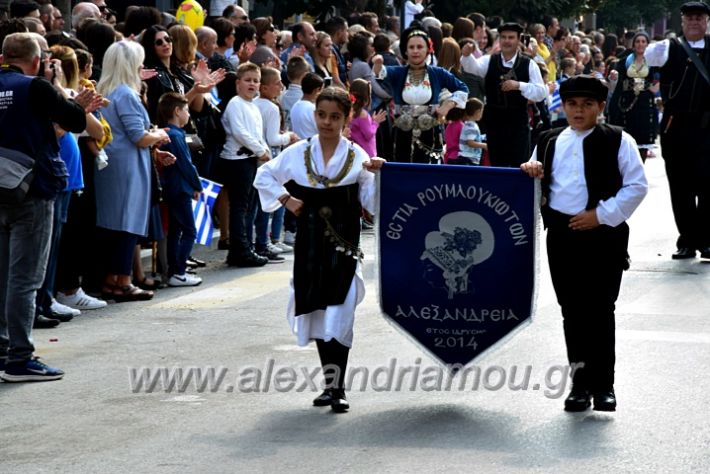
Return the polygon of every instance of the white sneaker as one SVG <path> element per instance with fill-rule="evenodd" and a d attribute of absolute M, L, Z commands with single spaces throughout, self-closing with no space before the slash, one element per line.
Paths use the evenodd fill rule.
<path fill-rule="evenodd" d="M 81 314 L 81 311 L 59 303 L 56 299 L 52 299 L 52 303 L 51 304 L 50 309 L 54 314 L 61 315 L 66 315 L 77 316 Z"/>
<path fill-rule="evenodd" d="M 284 252 L 281 248 L 270 242 L 268 244 L 267 242 L 266 249 L 269 251 L 274 254 L 280 254 Z"/>
<path fill-rule="evenodd" d="M 283 239 L 284 244 L 293 246 L 295 243 L 296 232 L 285 231 L 284 234 L 284 241 Z"/>
<path fill-rule="evenodd" d="M 67 295 L 61 292 L 57 292 L 56 300 L 65 306 L 79 310 L 91 310 L 106 307 L 108 303 L 105 301 L 86 294 L 81 287 L 72 295 Z"/>
<path fill-rule="evenodd" d="M 282 253 L 288 253 L 293 252 L 293 247 L 281 242 L 274 242 L 272 245 L 277 248 L 281 249 Z"/>
<path fill-rule="evenodd" d="M 200 277 L 186 273 L 182 275 L 175 275 L 171 276 L 167 284 L 172 287 L 196 286 L 202 283 L 202 279 Z"/>

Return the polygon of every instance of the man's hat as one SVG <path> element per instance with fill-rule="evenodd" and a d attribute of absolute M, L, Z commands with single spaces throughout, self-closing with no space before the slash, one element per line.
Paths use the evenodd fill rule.
<path fill-rule="evenodd" d="M 497 29 L 499 33 L 505 31 L 511 31 L 516 32 L 519 36 L 524 31 L 523 27 L 519 24 L 514 22 L 507 22 L 498 27 Z"/>
<path fill-rule="evenodd" d="M 22 18 L 26 16 L 30 13 L 35 10 L 39 10 L 40 6 L 38 3 L 32 0 L 14 0 L 10 5 L 10 16 L 16 18 Z"/>
<path fill-rule="evenodd" d="M 697 13 L 710 15 L 710 6 L 703 2 L 699 1 L 692 1 L 684 4 L 680 7 L 681 15 L 694 14 L 692 13 L 699 14 Z"/>
<path fill-rule="evenodd" d="M 601 102 L 606 101 L 608 95 L 609 89 L 601 80 L 589 75 L 579 75 L 570 78 L 562 82 L 560 86 L 560 96 L 563 102 L 574 97 L 589 97 Z"/>

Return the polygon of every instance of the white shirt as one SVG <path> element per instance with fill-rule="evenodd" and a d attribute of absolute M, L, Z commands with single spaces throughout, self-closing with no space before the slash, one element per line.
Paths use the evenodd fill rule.
<path fill-rule="evenodd" d="M 318 133 L 314 115 L 315 111 L 315 104 L 312 102 L 304 100 L 300 100 L 295 103 L 290 112 L 290 118 L 292 131 L 302 138 L 310 138 Z"/>
<path fill-rule="evenodd" d="M 662 67 L 667 62 L 669 55 L 670 40 L 666 39 L 661 41 L 650 44 L 645 51 L 644 56 L 649 66 L 658 67 Z M 688 45 L 693 49 L 702 49 L 706 46 L 704 37 L 697 41 L 687 41 Z"/>
<path fill-rule="evenodd" d="M 237 95 L 229 101 L 221 120 L 226 133 L 226 142 L 219 157 L 232 160 L 248 158 L 250 156 L 239 153 L 240 148 L 245 147 L 258 157 L 268 153 L 268 147 L 263 137 L 263 125 L 261 113 L 256 105 L 251 101 L 246 101 Z"/>
<path fill-rule="evenodd" d="M 288 145 L 290 141 L 290 137 L 289 133 L 280 133 L 281 117 L 278 106 L 268 99 L 258 98 L 254 102 L 261 113 L 263 124 L 263 136 L 266 143 L 271 147 L 282 147 Z"/>
<path fill-rule="evenodd" d="M 556 211 L 569 215 L 576 215 L 585 210 L 588 199 L 588 194 L 584 166 L 583 140 L 595 130 L 593 128 L 579 133 L 568 126 L 559 136 L 555 143 L 555 152 L 552 165 L 552 174 L 550 186 L 549 206 Z M 615 227 L 626 221 L 632 214 L 647 194 L 648 186 L 642 162 L 635 140 L 626 132 L 622 132 L 622 138 L 618 155 L 618 164 L 622 179 L 622 186 L 615 196 L 597 203 L 596 212 L 599 223 Z M 530 160 L 537 161 L 537 146 Z"/>
<path fill-rule="evenodd" d="M 272 212 L 281 206 L 277 198 L 287 193 L 283 185 L 292 180 L 300 185 L 313 188 L 310 183 L 304 162 L 304 150 L 310 145 L 312 167 L 316 173 L 331 178 L 338 175 L 347 158 L 350 142 L 342 137 L 334 154 L 326 166 L 324 162 L 318 136 L 314 136 L 310 142 L 303 140 L 287 148 L 274 159 L 266 163 L 257 170 L 254 186 L 258 191 L 262 207 L 265 212 Z M 348 347 L 352 347 L 355 308 L 365 297 L 365 288 L 361 265 L 359 261 L 345 301 L 341 305 L 330 305 L 325 309 L 301 315 L 295 315 L 295 295 L 292 278 L 290 298 L 287 313 L 287 318 L 293 332 L 297 337 L 299 345 L 306 346 L 311 339 L 335 340 Z M 370 159 L 367 154 L 359 145 L 353 144 L 355 158 L 351 168 L 339 184 L 342 185 L 359 184 L 359 199 L 364 208 L 371 212 L 374 210 L 375 194 L 375 183 L 374 174 L 364 169 L 362 164 Z M 324 189 L 323 184 L 316 184 L 316 188 Z"/>
<path fill-rule="evenodd" d="M 423 2 L 415 3 L 411 0 L 406 0 L 404 8 L 404 29 L 408 28 L 413 20 L 415 15 L 422 12 L 424 8 Z"/>
<path fill-rule="evenodd" d="M 525 82 L 519 81 L 521 94 L 527 99 L 534 102 L 539 102 L 547 98 L 549 91 L 541 75 L 540 70 L 536 63 L 532 60 L 529 61 L 529 82 Z M 461 64 L 464 71 L 485 78 L 488 71 L 492 55 L 487 55 L 477 58 L 471 55 L 461 57 Z M 503 67 L 513 68 L 518 55 L 516 54 L 507 62 L 503 57 Z"/>

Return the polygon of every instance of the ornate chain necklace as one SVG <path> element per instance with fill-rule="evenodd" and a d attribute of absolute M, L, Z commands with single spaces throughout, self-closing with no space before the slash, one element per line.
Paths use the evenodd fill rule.
<path fill-rule="evenodd" d="M 355 157 L 355 153 L 351 142 L 348 152 L 346 160 L 343 167 L 335 177 L 331 178 L 315 173 L 313 166 L 311 157 L 310 142 L 309 141 L 304 152 L 304 161 L 306 168 L 308 178 L 311 185 L 315 187 L 316 185 L 320 184 L 328 188 L 338 185 L 343 178 L 349 173 L 352 168 Z"/>

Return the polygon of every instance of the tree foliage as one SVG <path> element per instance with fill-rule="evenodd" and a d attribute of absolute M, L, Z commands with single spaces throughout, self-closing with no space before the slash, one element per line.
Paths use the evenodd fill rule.
<path fill-rule="evenodd" d="M 602 0 L 596 11 L 598 24 L 604 25 L 607 30 L 612 30 L 624 27 L 633 27 L 642 23 L 648 25 L 652 24 L 658 20 L 668 16 L 670 12 L 678 11 L 680 6 L 687 0 Z"/>

